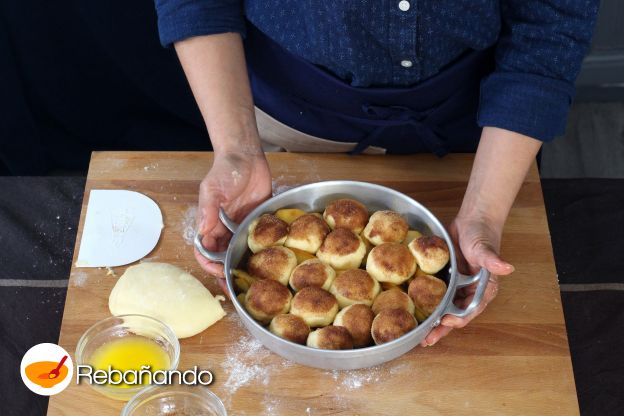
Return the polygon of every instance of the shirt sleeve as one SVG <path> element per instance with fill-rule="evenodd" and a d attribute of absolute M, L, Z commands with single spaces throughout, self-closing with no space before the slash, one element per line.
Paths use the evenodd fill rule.
<path fill-rule="evenodd" d="M 478 119 L 479 125 L 497 127 L 523 134 L 544 141 L 549 141 L 564 133 L 568 111 L 575 92 L 574 82 L 579 73 L 582 61 L 589 48 L 600 0 L 503 0 L 501 4 L 502 25 L 501 34 L 496 47 L 496 69 L 482 81 Z"/>
<path fill-rule="evenodd" d="M 196 36 L 233 32 L 245 34 L 245 26 L 243 14 L 243 0 L 155 0 L 155 5 L 158 17 L 158 25 L 160 41 L 163 46 L 168 47 L 177 41 Z"/>

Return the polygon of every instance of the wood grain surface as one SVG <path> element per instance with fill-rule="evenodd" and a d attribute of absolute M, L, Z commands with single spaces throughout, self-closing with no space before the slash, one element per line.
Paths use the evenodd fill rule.
<path fill-rule="evenodd" d="M 181 341 L 181 369 L 197 366 L 214 371 L 215 381 L 211 388 L 224 402 L 230 415 L 403 415 L 407 414 L 550 415 L 575 415 L 578 409 L 570 357 L 550 239 L 537 168 L 532 166 L 508 219 L 502 242 L 502 255 L 517 268 L 513 275 L 502 278 L 499 294 L 483 314 L 464 329 L 456 330 L 433 347 L 418 347 L 402 357 L 384 365 L 370 369 L 344 372 L 313 369 L 288 362 L 264 348 L 246 333 L 229 302 L 225 306 L 228 316 L 199 335 Z M 74 259 L 77 255 L 90 189 L 126 189 L 142 192 L 156 201 L 163 212 L 165 227 L 158 245 L 146 259 L 175 264 L 193 273 L 214 293 L 220 293 L 216 283 L 199 268 L 184 232 L 192 219 L 200 181 L 211 167 L 212 153 L 101 152 L 92 154 Z M 447 225 L 460 207 L 474 155 L 450 155 L 442 159 L 429 155 L 407 156 L 359 156 L 279 153 L 268 155 L 277 192 L 302 184 L 325 180 L 348 179 L 378 183 L 408 194 L 426 206 Z M 72 267 L 59 343 L 73 355 L 78 339 L 86 329 L 98 320 L 108 317 L 108 296 L 117 279 L 105 270 Z M 118 415 L 123 404 L 100 395 L 88 386 L 72 383 L 68 389 L 50 399 L 48 415 Z M 113 269 L 118 277 L 124 272 L 125 266 Z"/>

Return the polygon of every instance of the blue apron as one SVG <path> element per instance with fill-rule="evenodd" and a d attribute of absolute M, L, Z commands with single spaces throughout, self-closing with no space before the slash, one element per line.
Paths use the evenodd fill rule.
<path fill-rule="evenodd" d="M 435 76 L 415 86 L 400 88 L 368 88 L 354 87 L 323 69 L 300 58 L 287 51 L 249 23 L 245 47 L 246 58 L 255 105 L 274 118 L 299 131 L 321 138 L 358 143 L 352 153 L 360 153 L 369 146 L 377 146 L 387 149 L 387 153 L 404 154 L 429 152 L 442 156 L 450 152 L 475 152 L 481 132 L 476 120 L 479 98 L 480 80 L 494 68 L 492 50 L 468 52 Z"/>

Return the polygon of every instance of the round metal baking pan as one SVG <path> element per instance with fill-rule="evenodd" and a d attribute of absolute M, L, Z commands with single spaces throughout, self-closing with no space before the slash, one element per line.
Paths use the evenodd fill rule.
<path fill-rule="evenodd" d="M 450 251 L 450 262 L 446 269 L 438 275 L 446 281 L 448 289 L 443 299 L 433 313 L 413 330 L 396 340 L 380 345 L 350 350 L 328 350 L 316 349 L 290 342 L 275 335 L 251 317 L 235 296 L 230 296 L 233 304 L 245 327 L 269 349 L 285 358 L 304 365 L 326 369 L 356 369 L 374 366 L 394 359 L 406 353 L 416 346 L 439 324 L 442 317 L 447 314 L 464 317 L 472 313 L 478 306 L 482 299 L 489 277 L 487 270 L 481 269 L 475 276 L 467 276 L 457 272 L 456 252 L 450 236 L 437 218 L 421 204 L 404 194 L 386 187 L 370 183 L 351 181 L 329 181 L 309 184 L 294 188 L 275 196 L 258 206 L 239 225 L 229 219 L 223 210 L 220 211 L 220 219 L 233 234 L 227 250 L 223 252 L 210 252 L 201 245 L 202 235 L 195 235 L 195 246 L 200 253 L 209 260 L 223 263 L 228 288 L 233 295 L 235 291 L 232 269 L 237 267 L 248 254 L 247 237 L 248 226 L 256 218 L 265 213 L 272 213 L 282 208 L 299 208 L 307 212 L 322 212 L 328 203 L 338 198 L 353 198 L 365 204 L 370 212 L 385 209 L 393 210 L 403 215 L 407 220 L 411 229 L 415 229 L 427 235 L 436 235 L 445 239 Z M 477 287 L 473 301 L 466 309 L 460 309 L 454 305 L 453 300 L 458 289 L 477 282 Z"/>

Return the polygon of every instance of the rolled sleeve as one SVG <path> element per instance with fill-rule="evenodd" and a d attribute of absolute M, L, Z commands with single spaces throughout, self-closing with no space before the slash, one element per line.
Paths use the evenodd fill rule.
<path fill-rule="evenodd" d="M 543 141 L 550 141 L 565 132 L 567 115 L 574 93 L 574 88 L 571 83 L 530 74 L 516 73 L 495 73 L 482 81 L 478 119 L 480 127 L 497 127 L 512 131 Z"/>
<path fill-rule="evenodd" d="M 198 0 L 154 0 L 158 17 L 158 25 L 160 41 L 163 46 L 168 47 L 177 41 L 196 36 L 233 32 L 245 35 L 245 26 L 243 12 L 243 5 L 241 0 L 220 0 L 216 1 Z"/>
<path fill-rule="evenodd" d="M 500 4 L 503 23 L 501 34 L 496 47 L 496 70 L 482 81 L 478 121 L 481 127 L 489 126 L 502 128 L 523 134 L 544 141 L 549 141 L 565 132 L 567 115 L 575 92 L 574 82 L 579 73 L 582 61 L 589 48 L 598 9 L 599 0 L 572 1 L 568 0 L 505 0 Z"/>

